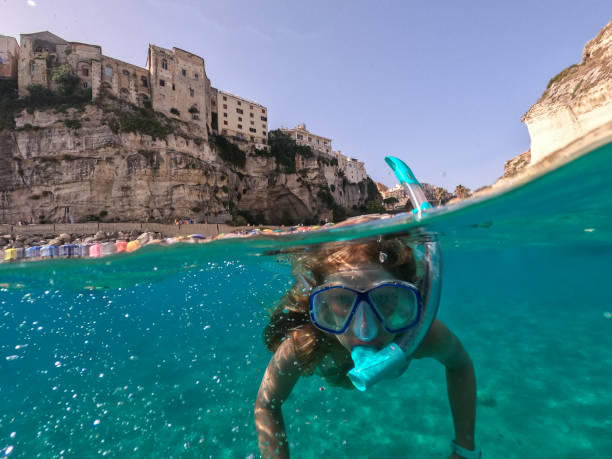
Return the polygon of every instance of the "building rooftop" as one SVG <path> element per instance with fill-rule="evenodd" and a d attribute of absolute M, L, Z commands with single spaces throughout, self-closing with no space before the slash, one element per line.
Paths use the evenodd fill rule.
<path fill-rule="evenodd" d="M 212 88 L 215 89 L 217 89 L 218 93 L 221 94 L 229 95 L 230 96 L 239 99 L 243 101 L 257 105 L 263 108 L 265 108 L 264 106 L 255 101 L 250 100 L 240 96 L 235 95 L 235 94 L 220 90 L 216 88 Z"/>
<path fill-rule="evenodd" d="M 68 45 L 69 42 L 58 36 L 48 31 L 43 31 L 41 32 L 32 33 L 26 34 L 19 34 L 23 37 L 27 37 L 36 39 L 48 42 L 53 44 Z"/>

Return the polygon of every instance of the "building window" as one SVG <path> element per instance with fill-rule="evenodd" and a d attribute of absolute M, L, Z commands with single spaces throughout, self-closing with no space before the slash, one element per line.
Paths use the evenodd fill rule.
<path fill-rule="evenodd" d="M 187 76 L 187 72 L 186 69 L 182 69 L 182 76 Z"/>
<path fill-rule="evenodd" d="M 238 109 L 237 107 L 236 111 L 237 113 L 242 114 L 243 114 L 243 110 L 242 109 Z"/>
<path fill-rule="evenodd" d="M 238 133 L 237 132 L 236 137 L 241 139 L 245 137 L 243 135 L 242 133 Z"/>
<path fill-rule="evenodd" d="M 145 76 L 141 76 L 141 86 L 144 87 L 148 87 L 148 85 L 147 78 Z"/>
<path fill-rule="evenodd" d="M 226 101 L 227 101 L 227 97 L 225 96 L 223 96 L 223 100 Z"/>
<path fill-rule="evenodd" d="M 82 87 L 85 89 L 87 89 L 89 86 L 88 82 L 82 82 Z"/>
<path fill-rule="evenodd" d="M 241 101 L 237 101 L 237 105 L 241 105 Z"/>
<path fill-rule="evenodd" d="M 228 125 L 228 121 L 226 120 L 224 120 L 224 125 Z"/>
<path fill-rule="evenodd" d="M 31 75 L 34 75 L 36 66 L 35 62 L 31 62 L 30 65 L 30 71 Z"/>
<path fill-rule="evenodd" d="M 262 113 L 264 113 L 265 115 L 266 112 L 264 108 L 262 108 Z"/>
<path fill-rule="evenodd" d="M 308 142 L 312 142 L 312 138 L 310 137 L 308 137 Z"/>
<path fill-rule="evenodd" d="M 238 129 L 242 129 L 242 125 L 240 124 L 237 125 Z"/>
<path fill-rule="evenodd" d="M 250 107 L 251 111 L 253 108 L 253 106 L 251 104 Z"/>
<path fill-rule="evenodd" d="M 254 118 L 254 115 L 251 111 L 250 116 L 252 118 Z"/>
<path fill-rule="evenodd" d="M 193 88 L 189 88 L 190 96 L 193 97 L 194 97 L 194 90 Z"/>
<path fill-rule="evenodd" d="M 227 130 L 225 129 L 222 130 L 222 135 L 226 135 L 227 134 Z"/>
<path fill-rule="evenodd" d="M 254 125 L 255 124 L 254 121 L 251 121 L 251 125 Z"/>
<path fill-rule="evenodd" d="M 166 69 L 167 71 L 168 67 L 168 64 L 166 59 L 162 59 L 162 64 L 161 62 L 162 68 L 162 69 Z"/>
<path fill-rule="evenodd" d="M 238 117 L 238 121 L 241 122 L 242 122 L 242 117 Z"/>
<path fill-rule="evenodd" d="M 199 77 L 198 73 L 195 73 L 194 76 L 195 79 L 198 79 Z"/>
<path fill-rule="evenodd" d="M 42 52 L 42 47 L 37 47 L 35 51 L 38 52 Z"/>
<path fill-rule="evenodd" d="M 88 77 L 89 75 L 89 69 L 87 68 L 82 68 L 82 76 Z"/>
<path fill-rule="evenodd" d="M 302 140 L 303 139 L 303 135 L 299 134 L 297 134 L 297 138 L 298 140 Z"/>
<path fill-rule="evenodd" d="M 266 136 L 266 131 L 264 131 L 266 130 L 262 131 L 262 135 L 265 136 Z"/>
<path fill-rule="evenodd" d="M 122 70 L 123 75 L 129 76 L 130 75 L 129 71 L 124 69 L 123 72 Z"/>
<path fill-rule="evenodd" d="M 172 86 L 172 90 L 175 90 L 175 85 L 173 82 Z"/>
<path fill-rule="evenodd" d="M 262 128 L 265 129 L 266 127 L 266 125 L 264 124 L 262 124 Z"/>
<path fill-rule="evenodd" d="M 223 104 L 223 108 L 226 109 L 227 109 L 227 104 Z"/>
<path fill-rule="evenodd" d="M 223 116 L 226 117 L 227 117 L 227 113 L 223 113 Z"/>
<path fill-rule="evenodd" d="M 254 143 L 255 139 L 252 135 L 250 138 L 252 143 L 253 141 Z"/>
<path fill-rule="evenodd" d="M 165 80 L 161 79 L 159 81 L 159 85 L 161 86 L 165 86 Z"/>
<path fill-rule="evenodd" d="M 261 121 L 266 121 L 267 123 L 267 117 L 263 116 L 261 116 Z"/>
<path fill-rule="evenodd" d="M 105 69 L 105 75 L 111 77 L 113 76 L 113 71 L 111 67 L 110 66 L 106 66 Z"/>
<path fill-rule="evenodd" d="M 254 128 L 249 128 L 249 131 L 255 133 L 256 133 L 256 129 Z"/>

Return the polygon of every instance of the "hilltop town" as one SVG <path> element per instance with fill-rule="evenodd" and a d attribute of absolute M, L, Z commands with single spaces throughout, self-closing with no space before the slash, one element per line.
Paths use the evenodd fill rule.
<path fill-rule="evenodd" d="M 5 97 L 14 83 L 20 100 L 32 102 L 4 116 L 4 129 L 14 131 L 0 140 L 0 159 L 6 166 L 0 180 L 3 196 L 0 206 L 3 221 L 69 221 L 98 218 L 114 219 L 139 218 L 158 220 L 186 217 L 209 221 L 224 221 L 241 214 L 248 220 L 272 221 L 274 194 L 262 191 L 284 181 L 286 186 L 280 194 L 281 202 L 276 208 L 287 222 L 306 220 L 325 220 L 356 211 L 368 202 L 381 199 L 362 162 L 332 149 L 332 139 L 308 131 L 305 124 L 268 132 L 268 107 L 212 86 L 202 57 L 178 48 L 168 49 L 149 44 L 145 68 L 104 55 L 99 45 L 68 41 L 49 31 L 21 35 L 19 45 L 13 37 L 0 36 L 0 77 Z M 166 161 L 177 155 L 188 156 L 189 169 L 200 169 L 201 173 L 181 178 L 176 174 L 177 160 Z M 173 179 L 164 178 L 164 199 L 150 199 L 152 182 L 159 181 L 160 171 Z M 100 164 L 99 158 L 110 154 L 126 159 L 125 168 Z M 97 194 L 75 192 L 96 187 L 97 176 L 105 176 Z M 281 170 L 299 177 L 274 178 Z M 275 139 L 286 151 L 271 146 Z M 54 98 L 56 103 L 35 105 Z M 246 180 L 254 173 L 258 180 Z"/>

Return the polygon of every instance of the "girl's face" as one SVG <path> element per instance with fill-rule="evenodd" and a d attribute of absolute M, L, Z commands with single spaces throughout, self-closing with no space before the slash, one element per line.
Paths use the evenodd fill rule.
<path fill-rule="evenodd" d="M 350 352 L 355 346 L 369 346 L 381 349 L 394 340 L 396 335 L 386 331 L 367 302 L 363 301 L 356 306 L 355 313 L 345 332 L 339 335 L 335 335 L 339 342 Z M 366 290 L 378 282 L 389 280 L 397 280 L 395 277 L 380 267 L 376 266 L 371 268 L 338 272 L 326 277 L 324 283 L 337 282 L 349 287 L 361 290 Z M 332 302 L 330 306 L 333 311 L 340 314 L 346 311 L 346 305 L 336 304 Z"/>

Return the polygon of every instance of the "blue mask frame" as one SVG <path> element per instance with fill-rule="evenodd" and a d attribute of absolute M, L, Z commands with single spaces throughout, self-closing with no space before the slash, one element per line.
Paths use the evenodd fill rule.
<path fill-rule="evenodd" d="M 350 287 L 338 283 L 324 284 L 316 288 L 311 292 L 309 302 L 309 310 L 311 322 L 318 328 L 323 331 L 333 334 L 340 335 L 346 332 L 356 312 L 357 308 L 362 301 L 368 305 L 384 328 L 388 333 L 395 334 L 401 333 L 408 330 L 412 327 L 419 323 L 423 308 L 422 303 L 421 296 L 418 289 L 412 284 L 407 282 L 394 280 L 395 281 L 383 281 L 377 283 L 369 289 L 363 290 Z M 375 304 L 370 298 L 369 293 L 374 290 L 384 286 L 389 286 L 407 289 L 414 293 L 417 301 L 417 311 L 415 319 L 409 324 L 403 327 L 397 329 L 388 327 L 385 318 L 380 312 Z M 317 295 L 329 290 L 337 288 L 344 289 L 356 294 L 355 299 L 348 314 L 342 329 L 337 330 L 326 327 L 318 322 L 315 316 L 315 305 L 314 300 Z"/>

